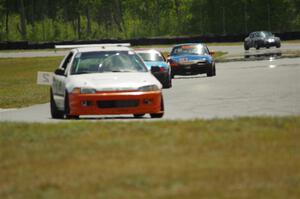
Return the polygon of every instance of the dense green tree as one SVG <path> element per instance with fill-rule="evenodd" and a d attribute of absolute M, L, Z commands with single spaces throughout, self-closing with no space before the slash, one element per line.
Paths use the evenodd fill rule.
<path fill-rule="evenodd" d="M 235 34 L 246 33 L 256 30 L 268 30 L 277 32 L 294 31 L 300 31 L 300 0 L 146 0 L 41 0 L 0 0 L 0 41 L 9 40 L 22 40 L 39 41 L 62 40 L 90 39 L 111 38 L 135 38 L 144 37 L 167 36 L 223 34 Z"/>

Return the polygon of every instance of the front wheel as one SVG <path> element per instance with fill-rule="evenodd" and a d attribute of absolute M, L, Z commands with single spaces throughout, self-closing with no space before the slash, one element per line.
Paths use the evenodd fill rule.
<path fill-rule="evenodd" d="M 209 77 L 215 76 L 216 74 L 216 70 L 215 65 L 212 65 L 210 69 L 208 70 L 207 75 Z"/>
<path fill-rule="evenodd" d="M 175 75 L 174 73 L 171 73 L 171 78 L 174 79 Z"/>
<path fill-rule="evenodd" d="M 169 75 L 163 82 L 163 88 L 171 88 L 172 86 L 172 79 Z"/>
<path fill-rule="evenodd" d="M 276 44 L 276 48 L 280 48 L 281 47 L 281 43 L 277 43 L 279 44 Z"/>
<path fill-rule="evenodd" d="M 249 50 L 249 47 L 245 42 L 244 47 L 245 50 Z"/>
<path fill-rule="evenodd" d="M 50 89 L 50 103 L 51 117 L 54 119 L 63 119 L 64 117 L 64 112 L 59 110 L 58 109 L 54 100 L 53 93 L 52 94 L 52 89 Z"/>

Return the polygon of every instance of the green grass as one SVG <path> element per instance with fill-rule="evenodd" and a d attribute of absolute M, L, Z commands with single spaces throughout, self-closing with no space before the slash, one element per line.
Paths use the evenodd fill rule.
<path fill-rule="evenodd" d="M 37 85 L 37 71 L 54 71 L 55 68 L 57 68 L 62 58 L 60 57 L 50 57 L 46 58 L 10 58 L 0 59 L 0 108 L 21 107 L 39 103 L 43 103 L 49 101 L 49 87 Z"/>
<path fill-rule="evenodd" d="M 300 40 L 286 40 L 282 41 L 283 43 L 292 44 L 300 44 Z"/>
<path fill-rule="evenodd" d="M 143 198 L 179 199 L 186 198 L 190 199 L 209 198 L 223 199 L 234 198 L 251 199 L 255 198 L 268 199 L 298 199 L 300 194 L 300 117 L 285 117 L 283 118 L 242 118 L 238 119 L 155 122 L 71 122 L 51 124 L 0 123 L 0 198 L 21 199 L 34 199 L 49 198 L 53 199 L 86 198 L 122 199 Z"/>

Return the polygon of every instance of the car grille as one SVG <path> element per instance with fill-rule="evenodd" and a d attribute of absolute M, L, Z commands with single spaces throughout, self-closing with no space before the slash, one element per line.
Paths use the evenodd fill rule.
<path fill-rule="evenodd" d="M 100 108 L 122 108 L 137 107 L 139 104 L 139 100 L 104 100 L 100 101 L 97 101 L 97 106 Z"/>

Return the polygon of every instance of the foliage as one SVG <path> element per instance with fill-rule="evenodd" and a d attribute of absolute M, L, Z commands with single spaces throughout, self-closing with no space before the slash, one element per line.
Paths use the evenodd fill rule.
<path fill-rule="evenodd" d="M 215 34 L 230 34 L 247 33 L 250 31 L 263 29 L 278 32 L 300 30 L 300 0 L 237 0 L 233 1 L 229 0 L 150 0 L 146 1 L 142 0 L 67 0 L 0 0 L 0 41 L 11 40 L 45 41 L 60 40 L 90 39 L 109 38 L 138 38 L 143 37 Z"/>

